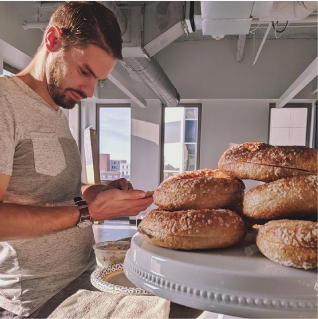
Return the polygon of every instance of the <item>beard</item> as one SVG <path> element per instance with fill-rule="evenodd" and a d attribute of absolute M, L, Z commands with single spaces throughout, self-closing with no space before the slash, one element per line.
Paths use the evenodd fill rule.
<path fill-rule="evenodd" d="M 50 65 L 48 70 L 47 85 L 48 91 L 55 104 L 66 109 L 72 109 L 78 102 L 67 96 L 67 92 L 71 91 L 76 93 L 82 97 L 83 99 L 88 97 L 84 93 L 78 90 L 70 88 L 63 89 L 61 84 L 63 77 L 61 70 L 64 62 L 62 57 L 57 57 Z"/>

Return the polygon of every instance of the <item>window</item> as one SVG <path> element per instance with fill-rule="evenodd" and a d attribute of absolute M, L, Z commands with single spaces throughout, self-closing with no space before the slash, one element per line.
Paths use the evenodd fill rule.
<path fill-rule="evenodd" d="M 130 181 L 130 165 L 131 143 L 131 110 L 129 106 L 101 105 L 97 105 L 97 126 L 99 141 L 99 152 L 101 181 L 104 182 L 118 179 L 123 177 Z"/>
<path fill-rule="evenodd" d="M 13 67 L 9 64 L 5 62 L 3 62 L 3 75 L 12 75 L 16 74 L 20 72 L 21 71 L 14 67 Z"/>
<path fill-rule="evenodd" d="M 5 69 L 3 69 L 3 75 L 13 75 L 13 74 Z"/>
<path fill-rule="evenodd" d="M 201 108 L 197 105 L 179 105 L 181 106 L 171 108 L 169 107 L 164 107 L 164 118 L 163 132 L 164 138 L 162 168 L 161 180 L 164 180 L 169 177 L 185 171 L 190 171 L 198 169 L 199 165 L 199 138 L 200 116 L 200 112 Z"/>
<path fill-rule="evenodd" d="M 275 105 L 270 105 L 270 117 L 269 140 L 269 144 L 274 145 L 290 145 L 309 146 L 310 142 L 310 134 L 311 112 L 311 104 L 289 104 L 282 108 L 275 108 Z"/>

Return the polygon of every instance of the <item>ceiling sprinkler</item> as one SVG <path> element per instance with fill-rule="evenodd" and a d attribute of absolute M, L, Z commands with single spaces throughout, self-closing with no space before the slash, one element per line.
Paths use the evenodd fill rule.
<path fill-rule="evenodd" d="M 216 40 L 220 40 L 224 38 L 226 36 L 224 35 L 212 35 L 210 36 Z"/>

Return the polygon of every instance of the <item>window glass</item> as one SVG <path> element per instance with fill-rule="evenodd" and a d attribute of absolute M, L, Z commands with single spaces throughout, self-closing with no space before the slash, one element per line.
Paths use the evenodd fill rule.
<path fill-rule="evenodd" d="M 125 178 L 129 181 L 130 180 L 131 142 L 131 111 L 130 107 L 115 106 L 117 107 L 109 106 L 98 106 L 98 115 L 99 119 L 98 123 L 99 139 L 99 149 L 100 167 L 101 181 L 109 181 L 121 178 Z"/>
<path fill-rule="evenodd" d="M 195 143 L 197 139 L 197 120 L 187 120 L 186 118 L 185 123 L 185 143 Z"/>
<path fill-rule="evenodd" d="M 162 180 L 185 171 L 190 171 L 198 169 L 198 151 L 199 139 L 198 135 L 199 125 L 199 107 L 178 106 L 173 108 L 165 107 L 164 110 L 164 123 L 163 127 L 164 131 L 163 159 Z"/>
<path fill-rule="evenodd" d="M 3 75 L 12 75 L 14 74 L 5 69 L 3 69 Z"/>

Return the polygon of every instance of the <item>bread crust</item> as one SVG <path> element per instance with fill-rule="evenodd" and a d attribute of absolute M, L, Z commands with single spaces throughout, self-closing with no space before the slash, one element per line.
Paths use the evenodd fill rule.
<path fill-rule="evenodd" d="M 317 192 L 318 176 L 314 175 L 308 176 L 298 176 L 282 179 L 254 187 L 245 193 L 243 201 L 243 214 L 246 216 L 255 220 L 265 220 L 297 217 L 313 215 L 317 214 Z"/>
<path fill-rule="evenodd" d="M 274 221 L 271 221 L 267 223 L 259 229 L 256 239 L 256 243 L 261 253 L 271 260 L 280 264 L 297 268 L 310 269 L 317 268 L 317 244 L 318 226 L 317 222 L 297 220 L 278 220 Z"/>
<path fill-rule="evenodd" d="M 240 179 L 234 178 L 227 175 L 218 170 L 208 169 L 204 169 L 194 171 L 186 172 L 173 176 L 163 181 L 155 191 L 153 195 L 154 202 L 160 209 L 171 210 L 195 209 L 216 208 L 227 208 L 236 211 L 241 212 L 245 185 Z"/>
<path fill-rule="evenodd" d="M 142 237 L 151 244 L 171 249 L 191 250 L 200 249 L 221 248 L 231 246 L 243 240 L 246 234 L 246 230 L 245 225 L 241 217 L 232 211 L 224 209 L 213 209 L 191 210 L 176 211 L 172 212 L 168 211 L 155 209 L 147 213 L 139 225 L 138 229 Z"/>
<path fill-rule="evenodd" d="M 273 181 L 279 179 L 293 176 L 317 174 L 318 168 L 318 151 L 315 149 L 302 146 L 272 146 L 268 144 L 259 142 L 248 142 L 233 147 L 224 152 L 219 161 L 218 166 L 220 170 L 231 176 L 243 179 L 249 179 L 267 182 Z"/>

